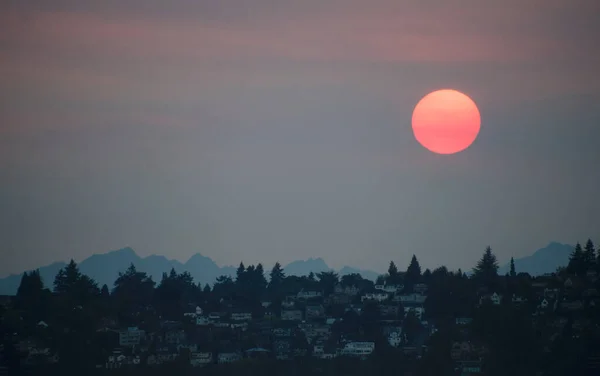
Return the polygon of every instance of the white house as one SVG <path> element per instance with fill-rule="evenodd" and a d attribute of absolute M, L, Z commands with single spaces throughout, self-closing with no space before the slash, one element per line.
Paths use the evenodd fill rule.
<path fill-rule="evenodd" d="M 380 302 L 387 300 L 389 295 L 386 293 L 368 293 L 362 296 L 361 297 L 361 301 L 370 300 L 372 300 Z"/>
<path fill-rule="evenodd" d="M 428 296 L 415 293 L 411 294 L 405 295 L 398 295 L 392 300 L 397 301 L 404 303 L 414 303 L 421 304 L 425 302 Z"/>
<path fill-rule="evenodd" d="M 405 339 L 405 335 L 402 334 L 401 331 L 392 331 L 388 336 L 388 343 L 393 347 L 398 347 Z"/>
<path fill-rule="evenodd" d="M 209 325 L 213 323 L 214 322 L 207 317 L 203 316 L 197 316 L 196 319 L 196 325 L 201 326 L 205 326 Z"/>
<path fill-rule="evenodd" d="M 340 354 L 350 356 L 357 356 L 362 357 L 370 355 L 374 350 L 375 346 L 375 342 L 349 342 L 341 349 Z"/>
<path fill-rule="evenodd" d="M 375 289 L 379 291 L 382 291 L 386 293 L 395 293 L 403 288 L 403 286 L 389 285 L 375 285 Z"/>
<path fill-rule="evenodd" d="M 318 291 L 306 291 L 302 290 L 297 294 L 297 298 L 300 299 L 309 299 L 322 297 L 322 292 Z"/>
<path fill-rule="evenodd" d="M 502 299 L 502 295 L 499 294 L 495 292 L 493 294 L 489 295 L 485 295 L 480 298 L 479 303 L 480 305 L 484 303 L 483 302 L 487 300 L 491 301 L 493 305 L 498 305 L 501 303 Z"/>
<path fill-rule="evenodd" d="M 197 306 L 194 312 L 188 312 L 184 313 L 184 316 L 187 317 L 195 318 L 202 315 L 203 313 L 202 309 L 198 306 Z"/>

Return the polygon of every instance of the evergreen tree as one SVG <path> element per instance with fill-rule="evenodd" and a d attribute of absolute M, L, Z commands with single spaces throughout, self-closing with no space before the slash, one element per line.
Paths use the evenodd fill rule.
<path fill-rule="evenodd" d="M 102 298 L 105 298 L 103 299 L 109 298 L 110 294 L 108 287 L 106 284 L 104 284 L 101 289 L 101 293 L 100 293 Z"/>
<path fill-rule="evenodd" d="M 325 296 L 331 294 L 334 290 L 339 281 L 338 274 L 332 271 L 326 272 L 321 272 L 316 275 L 319 280 L 319 284 L 321 289 L 322 289 Z"/>
<path fill-rule="evenodd" d="M 25 321 L 29 323 L 34 323 L 44 318 L 47 313 L 48 305 L 50 298 L 48 290 L 45 290 L 38 270 L 34 270 L 29 273 L 24 273 L 23 275 L 15 297 L 15 307 L 22 312 L 22 316 Z"/>
<path fill-rule="evenodd" d="M 236 272 L 236 282 L 241 283 L 243 282 L 243 279 L 245 271 L 245 267 L 243 263 L 244 262 L 240 262 L 239 266 Z"/>
<path fill-rule="evenodd" d="M 430 269 L 427 268 L 423 273 L 422 277 L 423 277 L 424 282 L 427 283 L 431 277 L 431 273 Z"/>
<path fill-rule="evenodd" d="M 417 259 L 415 255 L 413 255 L 410 263 L 407 269 L 405 276 L 405 281 L 408 287 L 408 288 L 412 288 L 413 285 L 419 282 L 421 275 L 421 268 Z"/>
<path fill-rule="evenodd" d="M 55 278 L 54 283 L 54 290 L 57 295 L 62 297 L 63 301 L 67 301 L 75 305 L 81 305 L 87 303 L 99 294 L 99 290 L 95 281 L 86 275 L 80 273 L 77 264 L 71 259 L 68 265 L 60 269 Z"/>
<path fill-rule="evenodd" d="M 309 280 L 307 281 L 314 282 L 316 281 L 315 274 L 311 271 L 308 276 L 307 278 Z"/>
<path fill-rule="evenodd" d="M 510 265 L 510 276 L 515 278 L 516 274 L 514 262 L 513 256 L 512 258 L 511 256 Z"/>
<path fill-rule="evenodd" d="M 571 253 L 568 266 L 567 267 L 567 273 L 574 274 L 580 276 L 584 274 L 586 269 L 586 262 L 584 253 L 580 243 L 578 242 L 575 247 L 574 251 Z"/>
<path fill-rule="evenodd" d="M 209 294 L 211 292 L 211 288 L 209 284 L 207 283 L 204 288 L 203 291 L 205 294 Z"/>
<path fill-rule="evenodd" d="M 393 285 L 398 283 L 398 270 L 394 262 L 392 261 L 391 260 L 388 269 L 388 282 Z"/>
<path fill-rule="evenodd" d="M 473 270 L 474 276 L 476 278 L 481 278 L 485 280 L 490 280 L 497 276 L 498 265 L 496 257 L 492 252 L 490 246 L 488 246 L 485 251 L 482 257 L 478 262 L 476 266 Z"/>
<path fill-rule="evenodd" d="M 596 260 L 596 253 L 594 244 L 591 239 L 588 239 L 585 246 L 584 251 L 584 259 L 586 264 L 586 268 L 587 270 L 591 270 L 594 268 Z"/>
<path fill-rule="evenodd" d="M 134 264 L 132 262 L 124 273 L 120 272 L 114 284 L 112 295 L 115 300 L 117 309 L 122 320 L 129 322 L 142 311 L 152 302 L 154 291 L 155 282 L 144 272 L 138 272 Z M 163 273 L 163 278 L 166 276 Z"/>
<path fill-rule="evenodd" d="M 280 285 L 285 277 L 284 271 L 283 270 L 279 262 L 276 262 L 272 269 L 270 273 L 270 284 L 279 285 Z"/>

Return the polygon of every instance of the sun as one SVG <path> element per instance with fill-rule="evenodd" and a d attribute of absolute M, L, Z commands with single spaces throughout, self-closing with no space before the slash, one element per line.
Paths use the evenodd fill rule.
<path fill-rule="evenodd" d="M 456 90 L 445 89 L 432 92 L 421 99 L 415 107 L 412 117 L 412 127 L 415 138 L 425 148 L 435 153 L 442 154 L 452 154 L 460 152 L 468 148 L 476 139 L 480 130 L 481 118 L 476 104 L 470 97 Z"/>

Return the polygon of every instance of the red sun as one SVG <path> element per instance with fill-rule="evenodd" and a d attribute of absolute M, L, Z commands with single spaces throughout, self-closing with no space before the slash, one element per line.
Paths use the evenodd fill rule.
<path fill-rule="evenodd" d="M 415 107 L 412 118 L 412 126 L 415 137 L 420 144 L 432 152 L 440 154 L 453 154 L 465 150 L 475 141 L 480 129 L 480 113 L 474 101 L 466 95 L 455 90 L 444 89 L 432 92 L 421 99 Z"/>

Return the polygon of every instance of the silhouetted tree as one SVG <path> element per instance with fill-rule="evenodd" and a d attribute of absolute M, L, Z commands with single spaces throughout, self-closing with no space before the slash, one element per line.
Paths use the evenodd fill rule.
<path fill-rule="evenodd" d="M 269 283 L 274 287 L 279 287 L 285 277 L 285 274 L 279 262 L 276 262 L 272 269 L 270 273 L 270 279 Z"/>
<path fill-rule="evenodd" d="M 511 256 L 510 265 L 510 276 L 515 278 L 516 274 L 514 262 L 513 256 L 512 258 Z"/>
<path fill-rule="evenodd" d="M 586 262 L 584 253 L 582 248 L 579 242 L 578 242 L 570 256 L 569 263 L 567 267 L 567 272 L 573 274 L 580 276 L 584 274 L 586 269 Z"/>
<path fill-rule="evenodd" d="M 591 239 L 588 239 L 585 246 L 584 251 L 584 257 L 583 257 L 586 264 L 586 269 L 588 270 L 592 270 L 595 268 L 596 258 L 596 253 L 594 244 Z"/>
<path fill-rule="evenodd" d="M 240 262 L 239 266 L 236 272 L 236 281 L 237 283 L 241 283 L 245 282 L 243 280 L 244 274 L 246 270 L 244 265 L 243 262 Z"/>
<path fill-rule="evenodd" d="M 155 283 L 146 273 L 137 271 L 135 266 L 132 262 L 124 273 L 120 272 L 114 284 L 112 294 L 119 317 L 126 322 L 132 322 L 134 316 L 143 311 L 152 301 Z"/>
<path fill-rule="evenodd" d="M 415 255 L 413 255 L 410 263 L 407 269 L 405 276 L 405 285 L 410 290 L 414 284 L 418 283 L 421 277 L 421 268 L 417 259 Z"/>
<path fill-rule="evenodd" d="M 57 295 L 61 297 L 63 302 L 67 302 L 72 305 L 82 305 L 87 303 L 99 295 L 99 290 L 95 281 L 86 275 L 82 274 L 74 260 L 70 260 L 69 264 L 63 268 L 60 269 L 55 278 L 54 283 L 54 290 Z"/>
<path fill-rule="evenodd" d="M 331 271 L 321 272 L 316 275 L 319 280 L 319 284 L 323 292 L 326 296 L 332 293 L 335 287 L 339 281 L 338 276 L 335 272 Z"/>
<path fill-rule="evenodd" d="M 390 261 L 389 268 L 388 266 L 388 271 L 386 280 L 388 284 L 395 285 L 400 283 L 400 276 L 397 267 L 393 261 Z"/>
<path fill-rule="evenodd" d="M 476 266 L 473 270 L 473 277 L 481 280 L 485 282 L 489 282 L 493 280 L 497 275 L 498 265 L 496 257 L 492 252 L 491 247 L 487 246 L 485 251 L 482 257 L 478 262 Z"/>

